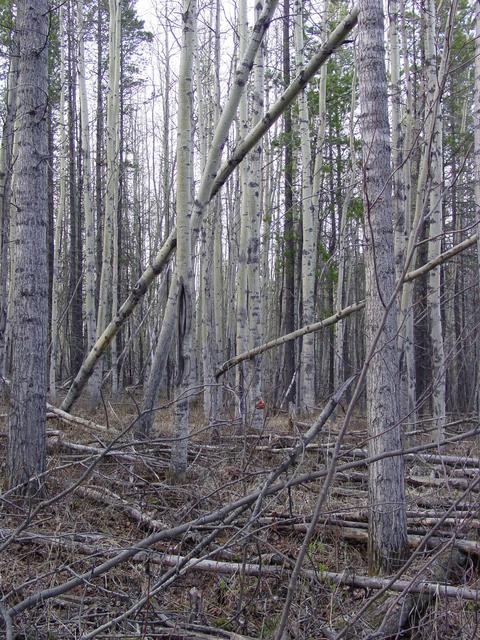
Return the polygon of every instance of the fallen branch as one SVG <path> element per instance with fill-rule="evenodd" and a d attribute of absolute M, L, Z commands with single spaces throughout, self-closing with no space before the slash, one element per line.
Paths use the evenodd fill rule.
<path fill-rule="evenodd" d="M 131 505 L 125 500 L 119 496 L 103 488 L 99 489 L 88 487 L 77 487 L 74 492 L 85 498 L 89 498 L 120 511 L 144 528 L 150 531 L 159 531 L 168 528 L 166 524 L 150 516 Z"/>
<path fill-rule="evenodd" d="M 48 403 L 47 404 L 47 409 L 49 413 L 47 413 L 47 418 L 56 418 L 69 425 L 82 428 L 90 432 L 91 430 L 97 431 L 108 432 L 113 435 L 116 433 L 116 429 L 111 429 L 87 419 L 75 416 L 67 412 Z"/>
<path fill-rule="evenodd" d="M 229 515 L 254 503 L 261 494 L 261 490 L 256 490 L 218 509 L 172 528 L 155 532 L 136 542 L 131 547 L 121 550 L 112 557 L 63 583 L 38 591 L 12 606 L 8 612 L 12 618 L 24 611 L 48 600 L 68 592 L 74 588 L 105 574 L 120 564 L 131 560 L 157 543 L 183 535 L 191 529 L 224 521 Z M 325 477 L 328 473 L 324 470 L 296 476 L 286 480 L 278 482 L 268 487 L 265 495 L 272 495 L 284 489 L 293 487 Z M 337 467 L 337 473 L 369 464 L 385 457 L 404 455 L 405 451 L 401 449 L 388 451 L 366 459 L 349 462 Z M 474 429 L 469 432 L 450 438 L 439 443 L 435 442 L 416 446 L 406 451 L 417 453 L 455 442 L 479 433 L 480 429 Z M 472 486 L 480 482 L 480 477 Z"/>
<path fill-rule="evenodd" d="M 480 597 L 480 590 L 437 583 L 425 582 L 415 582 L 415 577 L 411 580 L 398 580 L 389 585 L 389 578 L 384 578 L 361 576 L 346 572 L 342 573 L 337 573 L 325 571 L 316 571 L 303 569 L 303 575 L 324 583 L 330 582 L 340 586 L 349 586 L 366 589 L 379 589 L 388 584 L 390 590 L 400 592 L 406 589 L 413 593 L 428 593 L 458 599 L 478 601 Z M 193 558 L 186 563 L 187 569 L 231 575 L 235 575 L 243 572 L 247 575 L 256 577 L 279 576 L 286 570 L 284 566 L 248 564 L 207 560 Z M 183 561 L 183 557 L 178 555 L 162 555 L 157 559 L 154 553 L 154 561 L 169 566 L 175 566 Z"/>

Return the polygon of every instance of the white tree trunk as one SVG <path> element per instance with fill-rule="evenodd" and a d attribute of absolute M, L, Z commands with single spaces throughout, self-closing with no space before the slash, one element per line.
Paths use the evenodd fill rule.
<path fill-rule="evenodd" d="M 436 114 L 431 100 L 435 99 L 438 76 L 435 41 L 436 25 L 436 13 L 435 0 L 429 0 L 429 9 L 425 14 L 425 64 L 427 79 L 427 95 L 425 105 L 427 123 L 430 117 L 436 117 L 431 129 L 432 135 L 430 160 L 429 229 L 428 257 L 429 261 L 441 253 L 441 238 L 443 223 L 442 190 L 443 180 L 442 108 L 441 104 L 436 105 Z M 446 409 L 446 388 L 445 361 L 440 300 L 440 284 L 441 266 L 428 273 L 427 294 L 427 308 L 431 341 L 432 373 L 432 411 L 436 433 L 437 441 L 443 441 Z"/>
<path fill-rule="evenodd" d="M 184 0 L 183 9 L 183 35 L 180 59 L 178 116 L 177 125 L 177 188 L 176 193 L 177 239 L 176 267 L 173 283 L 178 292 L 177 333 L 177 362 L 178 372 L 175 392 L 177 399 L 175 410 L 175 439 L 172 445 L 171 469 L 178 479 L 186 473 L 187 465 L 189 407 L 188 394 L 192 371 L 193 289 L 192 252 L 192 237 L 191 218 L 192 214 L 193 138 L 193 62 L 196 40 L 197 0 Z"/>
<path fill-rule="evenodd" d="M 306 93 L 302 91 L 299 95 L 299 132 L 301 148 L 302 178 L 301 201 L 302 223 L 302 252 L 301 259 L 302 281 L 302 320 L 301 324 L 305 325 L 314 322 L 315 301 L 316 237 L 314 223 L 315 211 L 312 186 L 312 154 L 311 150 L 309 118 Z M 301 412 L 306 413 L 313 411 L 315 404 L 315 368 L 314 335 L 310 333 L 303 338 L 300 360 L 299 383 L 299 407 Z M 294 30 L 297 74 L 301 72 L 305 66 L 304 51 L 304 31 L 303 24 L 304 4 L 303 0 L 295 0 L 295 25 Z"/>
<path fill-rule="evenodd" d="M 53 269 L 51 316 L 51 342 L 49 384 L 50 398 L 54 399 L 56 395 L 56 381 L 57 359 L 59 348 L 59 324 L 58 309 L 62 283 L 60 277 L 60 251 L 66 204 L 66 163 L 68 152 L 68 139 L 65 120 L 65 86 L 66 82 L 65 73 L 64 32 L 65 27 L 64 20 L 64 7 L 62 6 L 59 13 L 60 70 L 59 126 L 60 131 L 59 146 L 59 192 L 57 214 L 55 223 L 54 242 Z"/>
<path fill-rule="evenodd" d="M 81 143 L 83 166 L 83 201 L 85 225 L 85 279 L 86 283 L 85 298 L 86 327 L 87 339 L 87 349 L 90 350 L 95 342 L 96 331 L 95 312 L 95 229 L 92 200 L 92 162 L 90 146 L 90 131 L 86 81 L 84 44 L 85 32 L 83 20 L 83 0 L 77 0 L 77 18 L 79 35 L 78 44 L 79 48 L 78 67 L 80 110 L 82 139 Z"/>
<path fill-rule="evenodd" d="M 106 151 L 106 190 L 102 259 L 96 331 L 96 336 L 101 336 L 105 329 L 109 311 L 117 298 L 118 253 L 118 248 L 115 248 L 115 240 L 118 236 L 117 226 L 119 175 L 119 118 L 120 64 L 120 0 L 109 0 L 109 55 L 108 88 L 106 115 L 106 134 L 107 138 Z M 103 366 L 98 366 L 90 384 L 91 401 L 94 406 L 98 403 L 103 373 Z M 111 349 L 113 370 L 116 371 L 116 343 L 113 339 Z M 115 373 L 112 382 L 112 391 L 115 391 L 116 380 Z M 116 316 L 116 309 L 112 315 Z"/>

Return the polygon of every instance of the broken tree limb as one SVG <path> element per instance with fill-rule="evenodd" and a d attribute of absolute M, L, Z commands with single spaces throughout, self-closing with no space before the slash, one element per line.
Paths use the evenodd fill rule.
<path fill-rule="evenodd" d="M 427 273 L 436 267 L 451 259 L 453 257 L 472 246 L 474 246 L 477 241 L 478 234 L 474 234 L 474 235 L 455 245 L 450 249 L 442 253 L 438 256 L 420 267 L 407 273 L 404 279 L 404 282 L 409 282 Z"/>
<path fill-rule="evenodd" d="M 325 571 L 318 572 L 304 569 L 302 574 L 325 583 L 331 583 L 341 586 L 349 586 L 367 589 L 379 589 L 389 585 L 389 589 L 393 591 L 402 592 L 406 589 L 413 593 L 428 593 L 453 598 L 476 601 L 480 600 L 480 590 L 463 587 L 457 587 L 441 583 L 421 582 L 415 582 L 415 577 L 410 580 L 399 580 L 390 584 L 390 578 L 384 578 L 361 576 L 346 572 L 342 573 L 337 573 Z M 234 575 L 243 571 L 246 575 L 257 576 L 279 576 L 286 570 L 284 566 L 248 564 L 207 560 L 193 558 L 186 563 L 186 568 L 201 571 Z M 182 556 L 165 554 L 156 561 L 171 566 L 176 566 L 183 558 Z"/>
<path fill-rule="evenodd" d="M 116 429 L 111 429 L 87 419 L 67 413 L 67 412 L 48 403 L 47 404 L 47 411 L 55 418 L 60 420 L 65 423 L 89 431 L 87 432 L 96 431 L 107 432 L 113 435 L 117 432 Z M 47 418 L 51 416 L 47 416 Z"/>
<path fill-rule="evenodd" d="M 330 35 L 325 43 L 304 68 L 295 78 L 272 107 L 268 111 L 261 120 L 235 148 L 231 156 L 220 169 L 215 179 L 212 190 L 212 196 L 216 194 L 224 184 L 233 171 L 248 153 L 278 119 L 287 107 L 291 105 L 300 92 L 304 89 L 320 68 L 336 50 L 340 46 L 344 43 L 348 35 L 357 24 L 358 16 L 358 9 L 356 6 L 352 11 L 336 28 Z"/>
<path fill-rule="evenodd" d="M 215 373 L 216 380 L 227 371 L 247 359 L 250 359 L 266 351 L 307 334 L 321 330 L 336 323 L 340 320 L 365 307 L 365 301 L 363 300 L 345 308 L 331 316 L 323 320 L 316 323 L 310 324 L 297 330 L 268 342 L 236 356 L 223 364 Z"/>
<path fill-rule="evenodd" d="M 85 572 L 52 587 L 48 587 L 26 597 L 12 606 L 8 612 L 12 619 L 24 611 L 34 607 L 50 599 L 62 595 L 83 584 L 107 573 L 120 564 L 135 559 L 141 553 L 150 549 L 157 543 L 181 536 L 192 529 L 225 521 L 231 515 L 239 512 L 251 506 L 259 497 L 261 490 L 254 491 L 232 502 L 201 516 L 172 528 L 155 532 L 137 541 L 131 546 L 117 552 L 106 560 L 90 567 Z M 325 478 L 327 472 L 323 470 L 301 475 L 296 475 L 283 481 L 279 481 L 267 488 L 267 494 L 272 495 L 283 489 L 292 487 L 318 479 Z M 384 456 L 401 455 L 405 453 L 403 449 L 398 449 L 379 454 L 364 460 L 354 461 L 338 467 L 336 472 L 341 472 L 368 464 Z M 463 434 L 438 443 L 421 444 L 406 451 L 410 452 L 419 452 L 458 441 L 467 436 L 479 434 L 479 430 L 475 429 L 467 434 Z M 468 489 L 446 512 L 445 517 L 449 517 L 469 493 Z M 473 489 L 480 481 L 479 477 L 470 484 Z M 17 529 L 12 535 L 17 535 L 22 532 Z M 479 596 L 477 590 L 476 596 L 468 599 L 475 599 Z M 383 584 L 388 584 L 388 579 Z"/>
<path fill-rule="evenodd" d="M 63 411 L 68 412 L 80 394 L 91 375 L 96 364 L 104 352 L 144 295 L 155 278 L 161 273 L 168 262 L 176 246 L 176 228 L 174 228 L 151 263 L 139 279 L 118 312 L 95 343 L 92 349 L 84 361 L 60 407 Z"/>
<path fill-rule="evenodd" d="M 346 307 L 335 314 L 321 321 L 302 327 L 295 331 L 270 341 L 241 354 L 238 355 L 224 363 L 215 373 L 215 377 L 217 380 L 230 369 L 238 365 L 247 359 L 251 359 L 260 354 L 275 347 L 313 332 L 316 332 L 334 324 L 341 320 L 365 307 L 365 301 L 363 300 Z M 469 238 L 451 248 L 430 261 L 418 269 L 408 272 L 404 278 L 404 282 L 409 282 L 424 275 L 433 269 L 442 264 L 461 252 L 474 245 L 477 239 L 477 234 Z"/>

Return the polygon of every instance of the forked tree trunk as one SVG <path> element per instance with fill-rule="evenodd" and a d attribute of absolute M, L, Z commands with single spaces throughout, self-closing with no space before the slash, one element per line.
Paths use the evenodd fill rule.
<path fill-rule="evenodd" d="M 45 436 L 47 372 L 48 282 L 46 235 L 48 213 L 47 186 L 48 139 L 46 122 L 48 89 L 48 49 L 49 17 L 47 0 L 28 1 L 18 0 L 16 28 L 19 46 L 19 72 L 17 92 L 17 119 L 18 153 L 15 165 L 15 181 L 14 198 L 16 209 L 16 222 L 15 266 L 13 274 L 15 293 L 11 318 L 13 351 L 10 409 L 8 419 L 7 475 L 10 488 L 23 483 L 23 491 L 32 491 L 40 484 L 29 480 L 45 470 Z"/>
<path fill-rule="evenodd" d="M 358 55 L 361 131 L 363 145 L 364 199 L 366 246 L 365 263 L 366 275 L 366 310 L 365 323 L 368 348 L 380 329 L 381 334 L 369 366 L 367 377 L 367 404 L 369 447 L 369 456 L 377 455 L 389 450 L 401 449 L 398 397 L 399 365 L 397 347 L 396 304 L 387 305 L 394 289 L 395 273 L 393 243 L 391 184 L 390 171 L 390 137 L 387 104 L 387 84 L 385 68 L 384 25 L 383 5 L 381 0 L 360 0 L 359 9 Z M 402 563 L 408 550 L 405 507 L 404 466 L 403 458 L 399 456 L 382 459 L 369 465 L 369 564 L 371 572 L 388 572 Z"/>

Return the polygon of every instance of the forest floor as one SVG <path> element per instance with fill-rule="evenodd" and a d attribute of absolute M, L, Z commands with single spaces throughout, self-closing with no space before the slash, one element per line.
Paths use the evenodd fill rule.
<path fill-rule="evenodd" d="M 307 422 L 291 423 L 284 414 L 265 418 L 263 432 L 241 434 L 232 417 L 219 422 L 214 439 L 199 408 L 193 408 L 188 473 L 182 482 L 172 480 L 169 464 L 173 415 L 171 405 L 156 413 L 154 440 L 133 443 L 131 425 L 138 413 L 132 397 L 124 397 L 93 413 L 78 407 L 75 413 L 109 429 L 70 424 L 50 415 L 48 422 L 48 471 L 43 499 L 26 506 L 3 494 L 0 545 L 12 537 L 0 556 L 0 584 L 6 607 L 23 609 L 13 617 L 14 638 L 53 640 L 72 638 L 166 638 L 192 640 L 199 638 L 272 638 L 281 616 L 291 574 L 324 480 L 318 474 L 328 465 L 342 417 L 329 420 L 317 439 L 276 482 L 291 485 L 265 497 L 253 518 L 255 500 L 241 500 L 261 487 L 270 472 L 283 462 L 308 426 Z M 480 475 L 478 436 L 447 445 L 438 459 L 422 452 L 407 457 L 407 511 L 410 548 L 416 555 L 400 578 L 412 587 L 420 581 L 457 585 L 458 590 L 446 598 L 438 587 L 426 606 L 418 605 L 417 616 L 409 612 L 408 638 L 480 639 L 480 513 L 479 484 L 470 491 L 472 480 Z M 308 546 L 304 567 L 295 588 L 285 638 L 312 639 L 327 637 L 368 638 L 401 607 L 409 590 L 399 582 L 379 597 L 378 585 L 368 583 L 367 552 L 367 478 L 361 450 L 366 450 L 366 422 L 357 417 L 343 444 L 339 466 L 356 461 L 350 468 L 337 473 Z M 160 531 L 160 539 L 94 578 L 91 570 Z M 434 560 L 452 556 L 453 549 L 461 550 L 464 565 L 439 577 Z M 414 445 L 429 442 L 428 421 L 417 426 L 409 441 Z M 452 437 L 472 429 L 470 421 L 455 421 L 446 432 Z M 203 523 L 198 520 L 224 507 L 223 515 Z M 0 432 L 5 443 L 5 407 Z M 429 543 L 419 549 L 422 538 L 430 532 Z M 36 602 L 26 600 L 34 594 L 40 594 Z M 2 447 L 2 482 L 5 467 Z M 69 589 L 61 586 L 76 581 Z M 227 506 L 237 502 L 235 511 Z"/>

